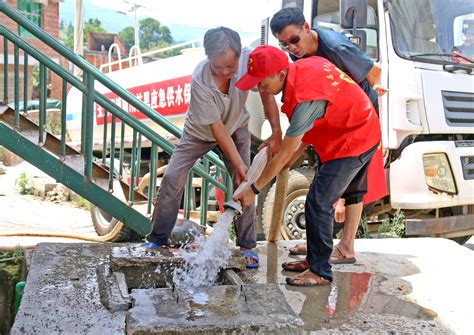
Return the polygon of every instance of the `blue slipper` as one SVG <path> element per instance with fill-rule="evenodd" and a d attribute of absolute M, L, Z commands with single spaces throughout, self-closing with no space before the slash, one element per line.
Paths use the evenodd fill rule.
<path fill-rule="evenodd" d="M 255 263 L 247 263 L 245 264 L 246 268 L 258 268 L 259 266 L 259 257 L 257 252 L 253 250 L 241 250 L 242 255 L 247 259 L 251 259 L 255 261 Z"/>
<path fill-rule="evenodd" d="M 140 244 L 139 243 L 139 247 L 149 249 L 157 250 L 159 247 L 156 243 L 150 242 L 144 242 Z"/>

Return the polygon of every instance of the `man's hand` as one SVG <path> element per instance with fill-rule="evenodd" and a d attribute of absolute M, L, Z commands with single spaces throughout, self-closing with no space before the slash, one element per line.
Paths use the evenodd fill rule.
<path fill-rule="evenodd" d="M 380 97 L 382 96 L 389 91 L 388 89 L 384 87 L 379 84 L 377 84 L 373 86 L 373 88 L 377 94 L 379 98 Z"/>
<path fill-rule="evenodd" d="M 262 142 L 258 148 L 259 151 L 265 147 L 268 147 L 267 150 L 268 157 L 271 158 L 279 152 L 281 147 L 282 140 L 281 136 L 281 132 L 273 132 L 271 136 Z"/>
<path fill-rule="evenodd" d="M 255 194 L 249 187 L 240 193 L 233 196 L 233 200 L 239 202 L 242 206 L 244 208 L 249 206 L 255 203 Z"/>
<path fill-rule="evenodd" d="M 236 185 L 240 185 L 241 183 L 246 181 L 248 180 L 247 175 L 248 168 L 247 168 L 243 162 L 242 163 L 234 166 L 235 174 L 235 181 L 234 181 Z"/>
<path fill-rule="evenodd" d="M 336 222 L 339 223 L 343 223 L 345 220 L 345 200 L 341 198 L 336 203 L 335 208 L 335 212 L 334 217 Z"/>

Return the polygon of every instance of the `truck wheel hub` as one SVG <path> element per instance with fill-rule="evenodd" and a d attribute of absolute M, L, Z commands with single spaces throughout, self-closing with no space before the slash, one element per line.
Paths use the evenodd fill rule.
<path fill-rule="evenodd" d="M 283 223 L 286 233 L 290 239 L 306 239 L 306 225 L 304 212 L 305 210 L 305 196 L 301 196 L 294 199 L 287 207 L 284 214 L 284 219 Z"/>

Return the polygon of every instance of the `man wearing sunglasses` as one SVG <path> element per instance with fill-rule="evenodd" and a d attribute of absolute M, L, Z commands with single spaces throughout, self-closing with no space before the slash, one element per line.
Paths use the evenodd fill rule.
<path fill-rule="evenodd" d="M 278 39 L 280 47 L 290 54 L 290 58 L 294 61 L 312 56 L 317 56 L 327 59 L 346 74 L 359 85 L 369 98 L 378 114 L 378 97 L 385 93 L 386 89 L 376 85 L 380 78 L 381 68 L 371 60 L 343 35 L 332 30 L 326 29 L 311 28 L 305 20 L 303 13 L 298 7 L 283 8 L 275 14 L 271 20 L 270 25 L 273 35 Z M 345 222 L 343 235 L 339 244 L 335 246 L 331 259 L 332 264 L 349 264 L 355 262 L 354 242 L 363 206 L 362 202 L 354 203 L 352 199 L 340 199 L 337 204 L 335 218 L 337 222 Z M 369 168 L 371 177 L 383 175 L 383 160 L 381 147 L 379 147 Z M 384 183 L 376 183 L 382 187 L 376 187 L 375 183 L 369 182 L 371 189 L 364 199 L 364 203 L 372 202 L 386 195 Z M 283 267 L 287 270 L 294 271 L 302 271 L 307 269 L 308 265 L 306 260 L 284 263 Z M 289 250 L 293 254 L 306 254 L 306 244 L 299 244 Z M 354 191 L 367 192 L 366 175 L 359 185 L 355 185 Z M 294 154 L 293 160 L 297 159 L 304 151 L 307 146 L 302 144 Z"/>

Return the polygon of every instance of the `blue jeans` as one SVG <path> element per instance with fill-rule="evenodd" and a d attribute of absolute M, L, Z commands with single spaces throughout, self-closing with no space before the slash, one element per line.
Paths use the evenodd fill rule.
<path fill-rule="evenodd" d="M 334 210 L 333 206 L 336 201 L 344 195 L 352 204 L 362 202 L 362 198 L 365 192 L 357 192 L 351 198 L 346 190 L 350 189 L 351 185 L 358 184 L 364 176 L 370 160 L 377 148 L 378 144 L 371 149 L 357 157 L 349 157 L 327 161 L 319 165 L 307 196 L 305 206 L 305 214 L 307 233 L 307 260 L 311 271 L 328 280 L 332 280 L 332 271 L 329 261 L 333 248 L 333 232 Z"/>

